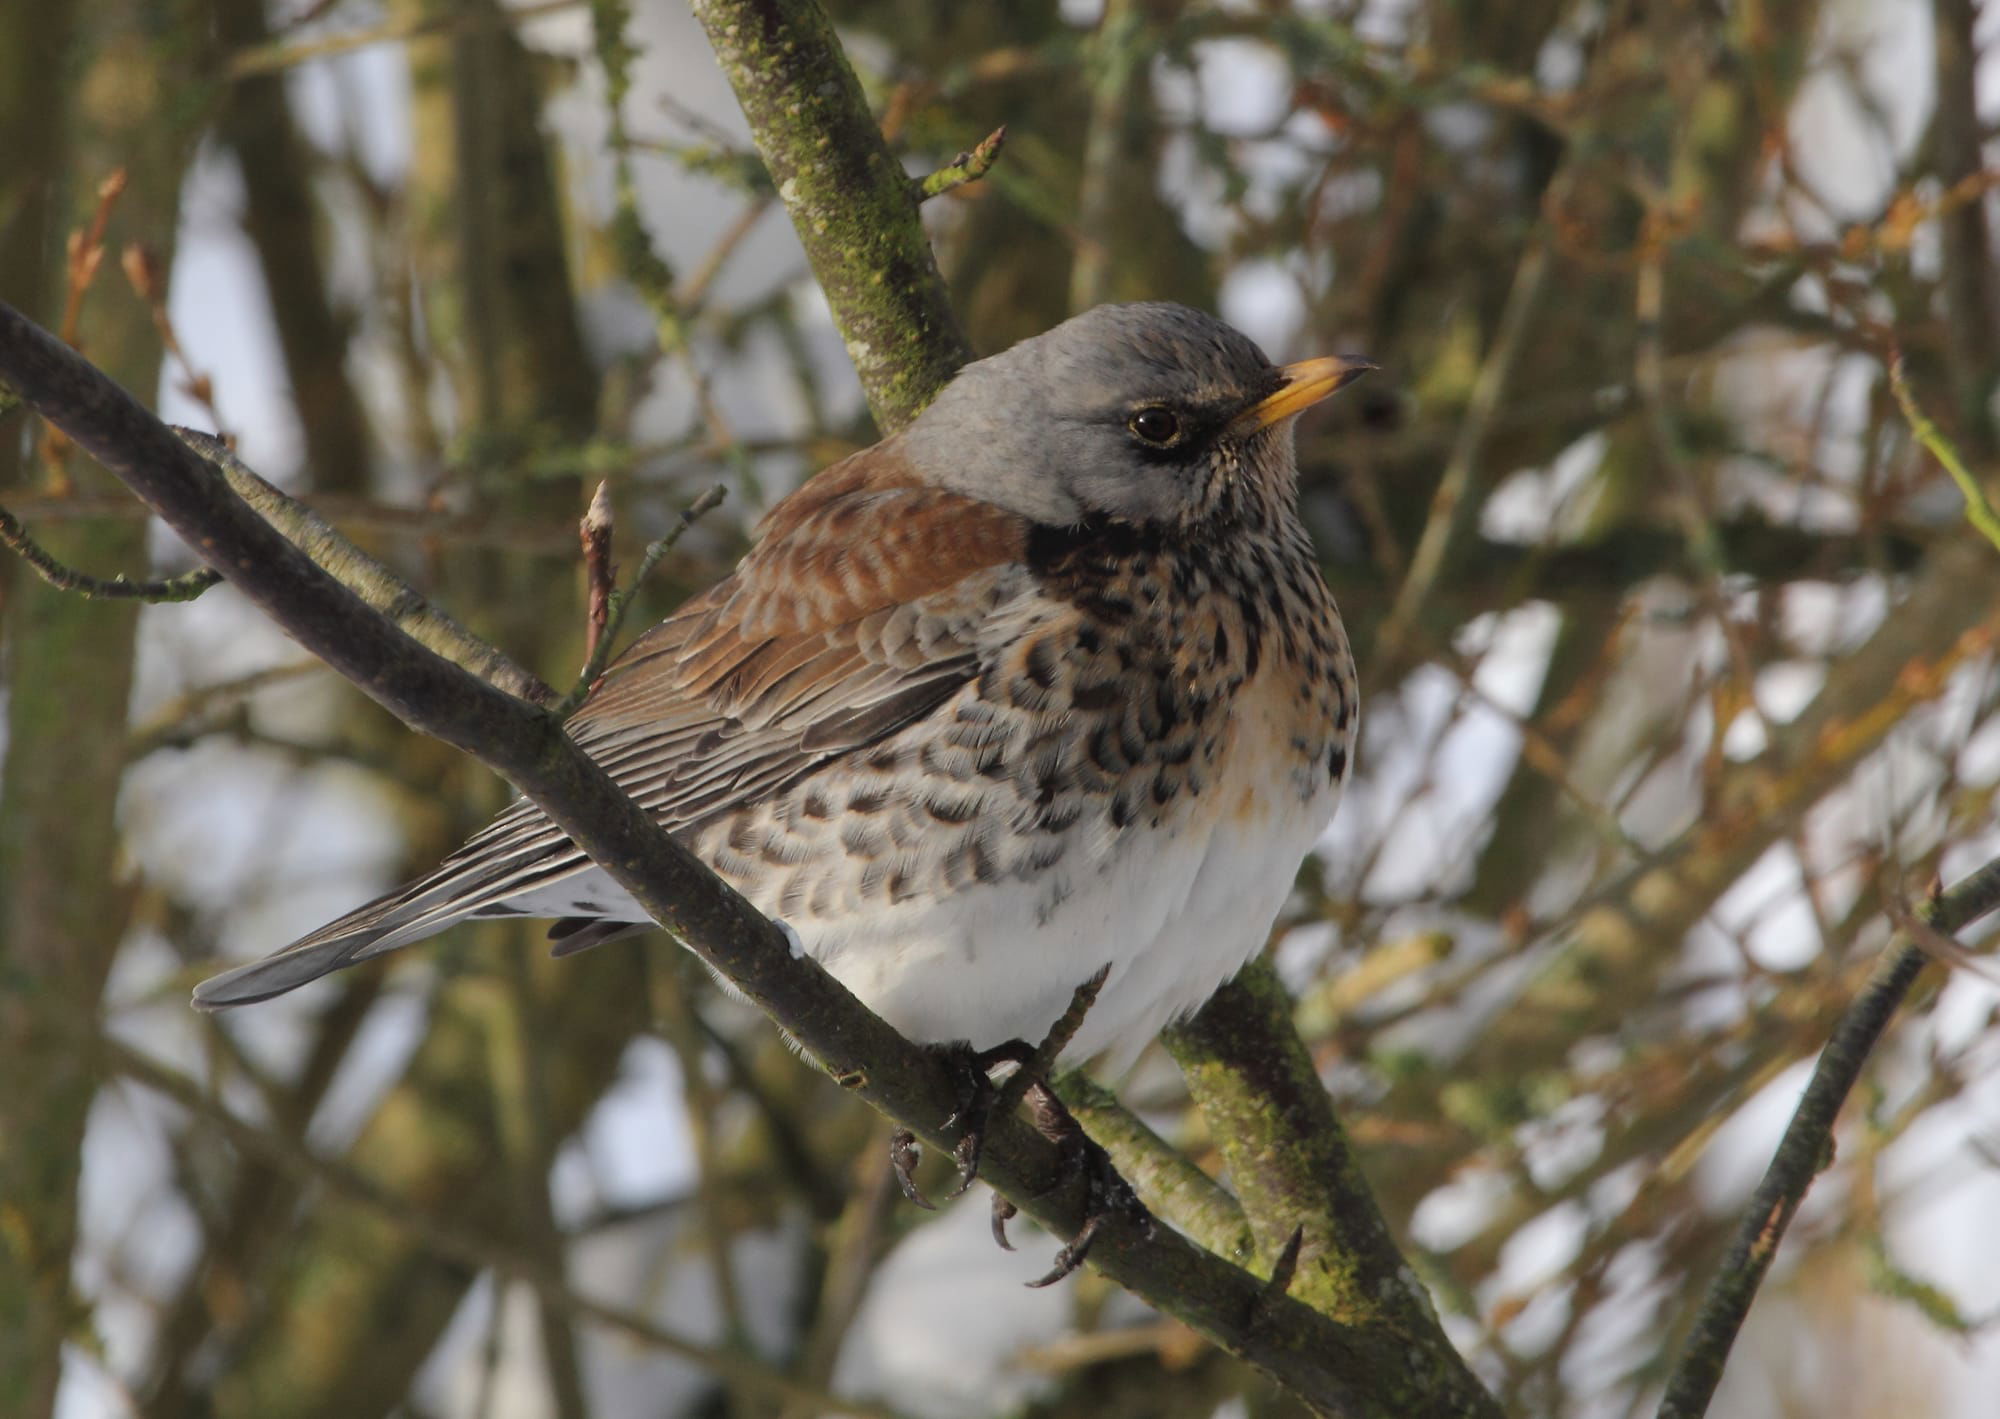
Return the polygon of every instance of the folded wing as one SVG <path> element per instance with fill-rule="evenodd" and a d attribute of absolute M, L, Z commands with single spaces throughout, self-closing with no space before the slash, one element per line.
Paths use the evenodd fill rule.
<path fill-rule="evenodd" d="M 982 626 L 1025 591 L 1026 523 L 992 505 L 917 484 L 891 442 L 834 465 L 777 505 L 760 526 L 761 539 L 732 575 L 641 637 L 615 663 L 568 726 L 578 743 L 670 831 L 690 831 L 717 814 L 781 791 L 821 767 L 924 718 L 981 671 Z M 214 977 L 196 988 L 195 1004 L 212 1010 L 269 998 L 343 967 L 424 939 L 466 918 L 528 914 L 594 865 L 538 809 L 522 799 L 431 872 L 265 958 Z M 588 919 L 560 923 L 556 933 L 570 951 L 625 933 L 627 923 Z"/>

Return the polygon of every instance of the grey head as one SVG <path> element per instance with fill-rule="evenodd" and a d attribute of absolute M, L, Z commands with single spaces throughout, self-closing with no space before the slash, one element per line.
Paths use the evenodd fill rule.
<path fill-rule="evenodd" d="M 1244 334 L 1205 313 L 1172 302 L 1102 305 L 964 369 L 903 435 L 903 449 L 927 482 L 1001 506 L 1045 525 L 1076 525 L 1096 517 L 1137 524 L 1186 524 L 1234 505 L 1231 490 L 1253 480 L 1290 499 L 1293 473 L 1292 416 L 1370 367 L 1362 361 L 1316 360 L 1279 368 Z"/>

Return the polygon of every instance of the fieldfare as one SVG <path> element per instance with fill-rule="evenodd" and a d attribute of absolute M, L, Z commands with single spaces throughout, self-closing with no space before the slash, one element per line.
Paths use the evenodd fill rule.
<path fill-rule="evenodd" d="M 1298 867 L 1332 816 L 1357 727 L 1356 679 L 1343 627 L 1296 509 L 1293 417 L 1370 367 L 1331 357 L 1275 368 L 1248 337 L 1204 314 L 1171 303 L 1102 306 L 965 369 L 907 429 L 822 471 L 772 508 L 736 571 L 642 636 L 615 663 L 568 725 L 577 741 L 676 836 L 762 911 L 785 922 L 820 963 L 907 1037 L 993 1054 L 1044 1032 L 1088 976 L 1109 970 L 1064 1059 L 1133 1055 L 1165 1025 L 1197 1007 L 1262 946 Z M 476 917 L 552 917 L 557 952 L 580 950 L 652 924 L 633 900 L 526 801 L 515 804 L 435 870 L 269 956 L 204 981 L 195 1004 L 212 1009 L 259 1001 Z"/>

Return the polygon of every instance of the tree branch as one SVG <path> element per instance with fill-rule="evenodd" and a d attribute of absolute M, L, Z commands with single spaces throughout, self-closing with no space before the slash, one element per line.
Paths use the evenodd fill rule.
<path fill-rule="evenodd" d="M 245 465 L 221 439 L 199 431 L 176 427 L 172 431 L 208 465 L 204 478 L 218 471 L 231 491 L 316 565 L 422 646 L 515 697 L 537 704 L 553 703 L 556 694 L 536 676 L 429 604 L 391 569 L 362 551 L 315 511 L 278 489 Z"/>
<path fill-rule="evenodd" d="M 1842 1015 L 1826 1045 L 1773 1158 L 1744 1211 L 1741 1222 L 1669 1376 L 1658 1419 L 1697 1419 L 1706 1413 L 1734 1341 L 1790 1223 L 1813 1180 L 1831 1159 L 1832 1128 L 1869 1055 L 1931 954 L 1924 943 L 1898 931 L 1863 989 Z M 1917 912 L 1925 927 L 1950 936 L 2000 905 L 2000 860 L 1996 858 Z"/>
<path fill-rule="evenodd" d="M 971 356 L 916 212 L 920 193 L 886 145 L 828 17 L 816 0 L 694 0 L 693 10 L 709 37 L 829 303 L 876 420 L 886 432 L 908 423 Z"/>
<path fill-rule="evenodd" d="M 35 541 L 12 513 L 0 507 L 0 542 L 18 554 L 49 586 L 90 599 L 117 600 L 138 600 L 156 603 L 192 601 L 222 579 L 213 569 L 203 568 L 169 578 L 134 583 L 121 574 L 107 580 L 70 569 Z"/>
<path fill-rule="evenodd" d="M 1320 1077 L 1292 1022 L 1292 1001 L 1270 964 L 1260 958 L 1223 986 L 1198 1013 L 1163 1036 L 1223 1154 L 1254 1238 L 1258 1261 L 1276 1277 L 1286 1256 L 1296 1268 L 1289 1290 L 1321 1313 L 1380 1334 L 1408 1354 L 1398 1399 L 1407 1413 L 1429 1413 L 1439 1394 L 1450 1394 L 1469 1413 L 1500 1413 L 1441 1329 L 1427 1293 L 1400 1253 L 1361 1172 Z"/>

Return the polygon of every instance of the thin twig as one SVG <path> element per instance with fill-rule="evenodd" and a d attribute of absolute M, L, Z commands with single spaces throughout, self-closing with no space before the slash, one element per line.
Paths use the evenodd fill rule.
<path fill-rule="evenodd" d="M 4 508 L 0 508 L 0 542 L 20 555 L 50 586 L 91 599 L 112 600 L 138 600 L 157 603 L 190 602 L 223 579 L 214 569 L 204 567 L 169 578 L 135 583 L 121 574 L 106 580 L 68 568 L 32 539 L 20 522 Z"/>
<path fill-rule="evenodd" d="M 404 41 L 430 35 L 461 31 L 486 22 L 487 10 L 453 9 L 441 14 L 425 14 L 392 20 L 369 28 L 341 32 L 299 41 L 282 40 L 242 50 L 225 62 L 223 77 L 230 81 L 281 71 L 314 60 L 334 57 L 378 44 Z M 585 0 L 541 0 L 503 10 L 506 23 L 514 24 L 577 7 Z"/>
<path fill-rule="evenodd" d="M 1729 570 L 1713 515 L 1694 469 L 1690 466 L 1681 432 L 1667 398 L 1664 349 L 1666 257 L 1674 219 L 1657 203 L 1647 212 L 1635 284 L 1635 315 L 1634 386 L 1639 392 L 1654 450 L 1675 491 L 1669 503 L 1684 533 L 1689 554 L 1695 565 L 1697 593 L 1724 643 L 1735 682 L 1733 689 L 1739 703 L 1750 701 L 1755 672 L 1744 638 L 1731 614 L 1723 583 Z"/>
<path fill-rule="evenodd" d="M 1013 1364 L 1041 1374 L 1061 1376 L 1107 1364 L 1119 1360 L 1145 1356 L 1158 1356 L 1169 1370 L 1178 1370 L 1206 1344 L 1198 1335 L 1176 1322 L 1169 1320 L 1148 1324 L 1069 1334 L 1044 1344 L 1027 1346 L 1013 1353 Z"/>
<path fill-rule="evenodd" d="M 1557 226 L 1572 183 L 1566 168 L 1551 180 L 1543 201 L 1544 217 L 1517 266 L 1494 336 L 1475 379 L 1445 470 L 1432 499 L 1426 522 L 1377 643 L 1376 658 L 1389 663 L 1401 654 L 1463 528 L 1471 521 L 1472 504 L 1468 500 L 1481 452 L 1511 378 L 1522 355 L 1553 264 Z"/>
<path fill-rule="evenodd" d="M 129 283 L 148 307 L 156 331 L 166 352 L 180 365 L 183 373 L 182 391 L 202 406 L 220 437 L 229 437 L 215 397 L 214 383 L 210 375 L 197 369 L 180 342 L 167 305 L 167 285 L 162 264 L 156 252 L 146 243 L 128 242 L 121 252 L 121 267 Z"/>
<path fill-rule="evenodd" d="M 741 246 L 776 200 L 773 196 L 761 195 L 752 197 L 674 293 L 674 304 L 685 319 L 690 319 L 698 313 L 709 295 L 714 282 L 730 258 Z"/>
<path fill-rule="evenodd" d="M 1706 1413 L 1733 1343 L 1784 1236 L 1809 1187 L 1828 1159 L 1834 1124 L 1869 1055 L 1931 954 L 1906 932 L 1898 932 L 1860 993 L 1837 1022 L 1772 1160 L 1747 1205 L 1735 1235 L 1674 1364 L 1658 1412 L 1658 1419 L 1697 1419 Z M 1953 934 L 2000 904 L 2000 861 L 1995 859 L 1919 910 L 1917 915 L 1928 929 Z"/>
<path fill-rule="evenodd" d="M 113 169 L 97 186 L 97 204 L 88 226 L 72 229 L 66 241 L 65 282 L 65 302 L 59 330 L 65 343 L 80 351 L 80 323 L 84 300 L 101 264 L 110 216 L 129 179 L 123 166 Z M 52 490 L 60 494 L 70 491 L 65 465 L 72 444 L 63 430 L 52 425 L 45 430 L 40 454 L 50 469 Z"/>
<path fill-rule="evenodd" d="M 1945 967 L 1964 971 L 1992 985 L 2000 986 L 2000 971 L 1992 960 L 1969 951 L 1950 936 L 1926 922 L 1897 891 L 1891 890 L 1883 894 L 1883 912 L 1894 928 L 1908 937 L 1910 942 Z"/>
<path fill-rule="evenodd" d="M 920 201 L 926 201 L 978 180 L 987 173 L 999 156 L 1007 135 L 1007 127 L 1003 124 L 969 150 L 961 153 L 950 163 L 915 181 Z"/>
<path fill-rule="evenodd" d="M 717 483 L 686 507 L 673 530 L 647 547 L 630 585 L 625 590 L 610 592 L 605 626 L 572 690 L 553 708 L 557 717 L 565 719 L 580 707 L 605 669 L 631 599 L 660 561 L 694 522 L 721 503 L 726 495 L 726 487 Z"/>
<path fill-rule="evenodd" d="M 1958 487 L 1966 503 L 1966 518 L 1995 548 L 2000 548 L 2000 519 L 1980 484 L 1966 466 L 1955 447 L 1917 403 L 1906 379 L 1901 351 L 1893 351 L 1887 365 L 1892 391 L 1913 434 L 1940 464 Z"/>
<path fill-rule="evenodd" d="M 135 760 L 162 748 L 187 746 L 197 737 L 227 723 L 231 715 L 241 716 L 252 696 L 266 687 L 321 673 L 326 669 L 316 658 L 263 668 L 226 681 L 189 690 L 151 712 L 144 720 L 133 726 L 125 748 L 128 757 Z"/>
<path fill-rule="evenodd" d="M 579 537 L 587 581 L 587 601 L 585 653 L 587 662 L 595 658 L 598 647 L 604 640 L 609 618 L 610 602 L 615 590 L 616 566 L 611 557 L 611 546 L 614 528 L 614 515 L 607 482 L 600 482 L 579 525 Z"/>
<path fill-rule="evenodd" d="M 345 1163 L 316 1153 L 309 1145 L 273 1127 L 244 1122 L 192 1078 L 106 1034 L 99 1041 L 112 1067 L 135 1082 L 172 1100 L 245 1151 L 259 1156 L 298 1182 L 318 1184 L 420 1241 L 431 1253 L 477 1269 L 491 1269 L 500 1279 L 524 1282 L 549 1305 L 623 1333 L 647 1345 L 675 1354 L 776 1399 L 812 1402 L 816 1412 L 885 1416 L 893 1412 L 875 1404 L 854 1405 L 777 1373 L 738 1352 L 701 1343 L 658 1324 L 642 1314 L 590 1298 L 572 1289 L 556 1266 L 501 1240 L 474 1232 L 453 1219 L 423 1211 Z"/>
<path fill-rule="evenodd" d="M 314 511 L 261 478 L 220 439 L 195 429 L 175 428 L 174 435 L 210 465 L 206 478 L 219 474 L 221 483 L 268 525 L 390 621 L 424 645 L 508 693 L 539 705 L 553 701 L 555 692 L 491 645 L 472 636 L 383 564 L 361 551 Z"/>
<path fill-rule="evenodd" d="M 88 226 L 71 230 L 66 244 L 66 292 L 60 331 L 63 340 L 74 348 L 79 348 L 80 320 L 83 301 L 101 265 L 108 225 L 112 211 L 127 185 L 128 175 L 123 166 L 113 169 L 96 188 L 98 201 Z"/>

